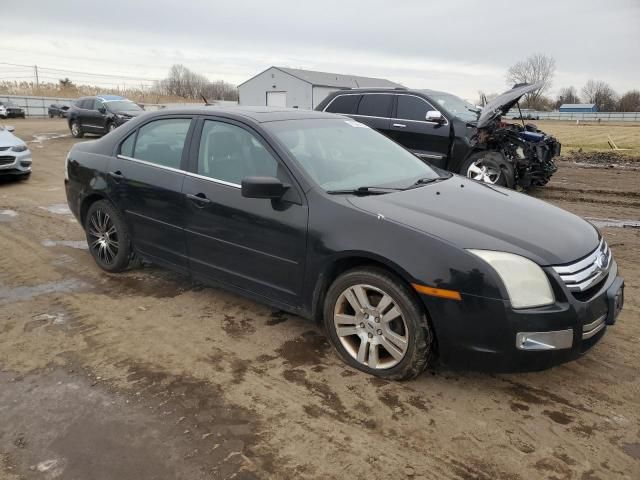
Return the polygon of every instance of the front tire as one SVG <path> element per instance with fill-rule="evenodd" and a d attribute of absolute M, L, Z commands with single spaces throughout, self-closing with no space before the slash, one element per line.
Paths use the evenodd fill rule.
<path fill-rule="evenodd" d="M 346 363 L 369 374 L 388 379 L 402 380 L 416 377 L 425 369 L 433 351 L 432 333 L 424 311 L 413 294 L 401 279 L 379 268 L 360 268 L 348 271 L 337 278 L 329 288 L 324 302 L 324 324 L 331 342 Z"/>
<path fill-rule="evenodd" d="M 123 271 L 128 267 L 132 254 L 130 235 L 124 219 L 118 210 L 108 200 L 100 200 L 91 205 L 86 215 L 85 222 L 85 231 L 90 253 L 96 262 L 103 270 L 114 273 Z"/>
<path fill-rule="evenodd" d="M 470 155 L 463 163 L 459 172 L 462 175 L 477 181 L 498 186 L 507 186 L 513 184 L 513 179 L 507 177 L 512 174 L 504 166 L 504 158 L 499 152 L 485 151 L 481 151 Z"/>
<path fill-rule="evenodd" d="M 117 127 L 114 122 L 109 122 L 107 126 L 107 133 L 110 133 L 116 129 Z"/>
<path fill-rule="evenodd" d="M 71 133 L 74 138 L 82 138 L 84 134 L 82 128 L 79 123 L 75 120 L 71 122 L 70 127 Z"/>

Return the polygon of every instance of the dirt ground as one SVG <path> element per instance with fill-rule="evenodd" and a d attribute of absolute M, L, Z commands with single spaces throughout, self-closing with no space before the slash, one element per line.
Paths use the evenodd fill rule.
<path fill-rule="evenodd" d="M 550 185 L 531 194 L 605 225 L 603 231 L 626 279 L 626 306 L 617 323 L 589 353 L 577 361 L 538 373 L 505 375 L 452 371 L 437 365 L 415 381 L 400 383 L 379 380 L 346 367 L 329 347 L 319 328 L 306 321 L 152 266 L 115 276 L 100 271 L 87 252 L 82 230 L 67 210 L 63 184 L 64 159 L 74 140 L 68 136 L 64 120 L 29 120 L 12 122 L 34 152 L 33 176 L 25 182 L 0 182 L 0 479 L 130 480 L 155 479 L 333 479 L 419 478 L 424 479 L 640 479 L 640 228 L 640 170 L 620 167 L 602 168 L 563 162 Z"/>

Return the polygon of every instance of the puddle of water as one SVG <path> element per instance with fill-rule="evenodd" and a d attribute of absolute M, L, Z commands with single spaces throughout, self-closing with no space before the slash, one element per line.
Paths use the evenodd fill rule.
<path fill-rule="evenodd" d="M 14 218 L 18 216 L 18 212 L 11 210 L 0 210 L 0 222 L 4 222 L 13 220 Z"/>
<path fill-rule="evenodd" d="M 28 300 L 35 297 L 51 293 L 66 293 L 89 287 L 88 283 L 73 278 L 56 282 L 50 282 L 38 285 L 32 286 L 8 287 L 0 285 L 0 305 L 20 301 Z"/>
<path fill-rule="evenodd" d="M 63 133 L 64 134 L 54 132 L 52 133 L 43 133 L 33 134 L 33 140 L 26 143 L 33 143 L 40 144 L 46 141 L 54 139 L 67 137 L 71 134 Z"/>
<path fill-rule="evenodd" d="M 72 248 L 84 250 L 88 250 L 88 246 L 86 241 L 63 240 L 56 241 L 48 239 L 46 239 L 41 242 L 41 244 L 46 247 L 63 246 Z"/>
<path fill-rule="evenodd" d="M 57 313 L 54 315 L 46 313 L 42 313 L 31 317 L 36 321 L 42 321 L 49 322 L 55 325 L 61 325 L 67 322 L 66 321 L 64 313 Z"/>
<path fill-rule="evenodd" d="M 599 218 L 585 217 L 585 219 L 589 221 L 599 228 L 611 227 L 620 228 L 640 228 L 640 220 L 618 219 L 605 219 Z"/>
<path fill-rule="evenodd" d="M 44 206 L 38 207 L 51 213 L 63 215 L 70 215 L 71 213 L 66 203 L 58 203 L 60 204 L 55 204 L 47 206 Z"/>

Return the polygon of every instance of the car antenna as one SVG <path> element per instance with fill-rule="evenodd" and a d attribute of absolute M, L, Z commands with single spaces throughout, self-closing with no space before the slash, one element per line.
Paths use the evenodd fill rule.
<path fill-rule="evenodd" d="M 201 95 L 201 97 L 203 100 L 205 104 L 205 106 L 211 106 L 214 104 L 209 103 L 207 99 L 206 99 L 204 95 Z"/>

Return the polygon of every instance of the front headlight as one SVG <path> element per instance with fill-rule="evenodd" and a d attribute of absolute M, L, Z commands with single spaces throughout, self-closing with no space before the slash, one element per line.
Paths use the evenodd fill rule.
<path fill-rule="evenodd" d="M 23 152 L 27 150 L 27 146 L 25 145 L 16 145 L 11 148 L 11 151 L 16 152 Z"/>
<path fill-rule="evenodd" d="M 477 256 L 486 262 L 498 273 L 506 288 L 512 307 L 516 309 L 536 307 L 552 304 L 555 300 L 548 278 L 540 266 L 528 259 L 518 255 L 504 252 L 484 250 L 474 250 L 470 249 L 469 252 Z"/>

